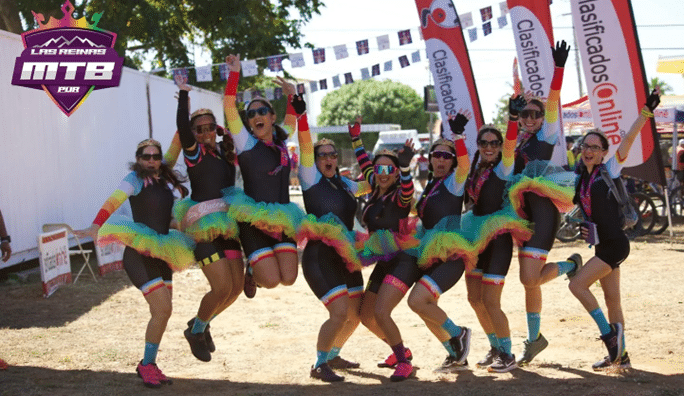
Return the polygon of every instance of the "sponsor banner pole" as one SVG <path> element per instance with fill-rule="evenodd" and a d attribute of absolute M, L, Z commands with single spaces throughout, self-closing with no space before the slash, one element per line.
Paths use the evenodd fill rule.
<path fill-rule="evenodd" d="M 578 45 L 583 64 L 590 103 L 595 126 L 601 129 L 607 136 L 611 146 L 608 156 L 612 156 L 636 118 L 647 97 L 647 83 L 630 0 L 572 0 L 571 4 L 574 25 L 578 40 Z M 646 124 L 632 146 L 628 157 L 624 165 L 623 173 L 635 177 L 664 185 L 665 181 L 663 165 L 655 126 L 655 122 L 652 118 Z"/>
<path fill-rule="evenodd" d="M 475 152 L 477 131 L 484 123 L 482 112 L 467 49 L 456 10 L 451 0 L 416 0 L 417 11 L 421 22 L 422 35 L 426 43 L 426 49 L 434 82 L 435 90 L 446 138 L 452 137 L 448 122 L 449 115 L 455 115 L 461 110 L 470 111 L 474 118 L 467 125 L 464 133 L 468 149 L 471 154 Z"/>
<path fill-rule="evenodd" d="M 522 76 L 522 83 L 525 91 L 530 91 L 536 96 L 542 98 L 548 98 L 555 66 L 551 50 L 554 45 L 554 41 L 549 1 L 545 0 L 507 0 L 520 68 Z M 562 166 L 567 164 L 567 153 L 564 132 L 562 126 L 562 114 L 559 108 L 559 117 L 553 125 L 558 137 L 551 160 L 554 164 Z"/>

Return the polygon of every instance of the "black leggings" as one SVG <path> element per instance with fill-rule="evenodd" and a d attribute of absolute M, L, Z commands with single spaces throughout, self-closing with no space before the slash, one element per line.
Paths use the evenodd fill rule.
<path fill-rule="evenodd" d="M 399 254 L 389 261 L 378 261 L 369 279 L 366 290 L 377 294 L 381 285 L 385 280 L 386 276 L 391 276 L 399 282 L 396 286 L 405 292 L 420 278 L 421 273 L 417 265 L 417 259 L 401 251 Z"/>
<path fill-rule="evenodd" d="M 451 288 L 459 281 L 463 274 L 465 269 L 464 263 L 462 259 L 456 259 L 458 260 L 443 262 L 437 262 L 425 272 L 419 282 L 427 288 L 437 297 Z"/>
<path fill-rule="evenodd" d="M 477 269 L 482 271 L 483 276 L 492 275 L 496 277 L 505 277 L 507 274 L 511 263 L 513 248 L 513 241 L 510 233 L 499 235 L 499 236 L 490 242 L 486 248 L 478 257 Z"/>
<path fill-rule="evenodd" d="M 123 265 L 124 269 L 132 283 L 145 294 L 154 290 L 146 290 L 150 287 L 156 287 L 149 282 L 160 279 L 165 284 L 169 284 L 172 280 L 172 270 L 163 260 L 143 255 L 130 247 L 126 247 L 123 256 Z"/>
<path fill-rule="evenodd" d="M 351 273 L 348 271 L 342 258 L 336 253 L 335 249 L 327 245 L 320 241 L 309 241 L 303 253 L 302 260 L 302 269 L 305 279 L 317 298 L 327 305 L 336 298 L 344 294 L 347 289 L 347 293 L 362 290 L 363 286 L 362 272 L 358 271 Z"/>
<path fill-rule="evenodd" d="M 554 243 L 555 237 L 560 225 L 560 214 L 557 208 L 549 198 L 540 196 L 531 192 L 524 193 L 524 210 L 528 220 L 534 223 L 534 229 L 531 239 L 523 243 L 523 247 L 527 247 L 550 251 Z"/>

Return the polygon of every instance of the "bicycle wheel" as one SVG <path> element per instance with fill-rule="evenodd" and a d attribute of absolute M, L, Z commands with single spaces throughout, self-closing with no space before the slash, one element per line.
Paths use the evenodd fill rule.
<path fill-rule="evenodd" d="M 650 233 L 655 235 L 659 235 L 663 233 L 669 226 L 666 208 L 665 198 L 660 194 L 653 192 L 646 194 L 653 202 L 655 206 L 657 216 L 655 222 L 654 226 Z"/>
<path fill-rule="evenodd" d="M 640 236 L 650 233 L 653 229 L 656 223 L 658 215 L 656 207 L 653 201 L 644 193 L 637 192 L 630 195 L 636 203 L 636 206 L 641 219 L 641 225 Z"/>
<path fill-rule="evenodd" d="M 670 194 L 670 203 L 671 213 L 673 217 L 680 217 L 684 216 L 684 186 L 679 186 L 674 189 Z"/>
<path fill-rule="evenodd" d="M 581 237 L 580 228 L 580 224 L 581 220 L 577 216 L 579 215 L 579 211 L 577 207 L 565 215 L 564 215 L 559 228 L 556 234 L 556 238 L 563 242 L 573 242 Z"/>

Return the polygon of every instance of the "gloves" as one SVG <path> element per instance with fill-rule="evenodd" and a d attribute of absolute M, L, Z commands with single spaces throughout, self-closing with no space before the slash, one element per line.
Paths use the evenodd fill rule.
<path fill-rule="evenodd" d="M 450 117 L 448 120 L 449 124 L 451 130 L 454 134 L 459 135 L 463 133 L 465 129 L 465 125 L 468 123 L 469 119 L 464 115 L 459 113 L 453 118 Z"/>
<path fill-rule="evenodd" d="M 306 110 L 306 104 L 303 98 L 302 94 L 295 94 L 297 95 L 293 95 L 293 98 L 291 103 L 297 115 L 302 115 Z"/>
<path fill-rule="evenodd" d="M 658 92 L 657 93 L 655 88 L 648 97 L 647 97 L 645 105 L 649 108 L 650 112 L 653 112 L 660 102 L 660 96 Z"/>
<path fill-rule="evenodd" d="M 361 133 L 361 126 L 358 122 L 354 124 L 353 125 L 349 124 L 348 125 L 349 134 L 352 139 L 353 140 L 359 138 Z"/>
<path fill-rule="evenodd" d="M 563 68 L 567 60 L 569 53 L 570 48 L 564 40 L 560 41 L 562 42 L 557 42 L 555 49 L 553 47 L 551 48 L 554 61 L 556 67 Z"/>
<path fill-rule="evenodd" d="M 527 103 L 523 95 L 518 95 L 509 99 L 509 113 L 511 117 L 517 118 L 520 112 L 524 109 Z"/>
<path fill-rule="evenodd" d="M 398 153 L 398 163 L 401 168 L 405 168 L 409 167 L 411 161 L 414 155 L 414 152 L 411 146 L 404 145 L 403 149 Z"/>

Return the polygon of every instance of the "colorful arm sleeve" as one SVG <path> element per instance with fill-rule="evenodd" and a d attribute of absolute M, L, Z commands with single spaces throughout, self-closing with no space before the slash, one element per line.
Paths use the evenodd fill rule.
<path fill-rule="evenodd" d="M 135 195 L 140 192 L 142 185 L 141 181 L 137 177 L 135 173 L 131 172 L 123 179 L 119 186 L 110 196 L 105 202 L 99 211 L 93 223 L 102 226 L 107 220 L 130 196 Z"/>
<path fill-rule="evenodd" d="M 446 184 L 447 189 L 455 196 L 462 196 L 464 193 L 464 188 L 470 168 L 470 161 L 464 139 L 457 139 L 455 142 L 457 165 L 452 177 L 450 177 Z"/>
<path fill-rule="evenodd" d="M 502 152 L 502 159 L 495 169 L 495 171 L 498 177 L 503 180 L 509 180 L 514 170 L 514 164 L 515 148 L 517 140 L 518 130 L 518 123 L 515 121 L 509 121 Z"/>
<path fill-rule="evenodd" d="M 363 175 L 365 180 L 372 185 L 373 181 L 373 168 L 372 163 L 367 154 L 364 147 L 361 138 L 352 139 L 352 148 L 354 149 L 358 164 Z"/>
<path fill-rule="evenodd" d="M 537 135 L 540 140 L 554 145 L 559 135 L 558 130 L 560 103 L 560 92 L 563 80 L 564 68 L 555 67 L 549 94 L 545 107 L 545 121 L 540 132 Z"/>
<path fill-rule="evenodd" d="M 235 102 L 240 73 L 238 72 L 230 71 L 224 94 L 224 110 L 230 131 L 233 138 L 237 154 L 250 149 L 256 144 L 256 138 L 253 137 L 245 127 L 239 115 Z"/>
<path fill-rule="evenodd" d="M 399 197 L 398 205 L 401 207 L 406 207 L 410 205 L 413 198 L 414 188 L 413 179 L 409 168 L 401 169 L 400 180 L 400 185 L 401 189 Z"/>
<path fill-rule="evenodd" d="M 288 95 L 287 102 L 286 110 L 286 114 L 284 119 L 283 128 L 288 132 L 288 137 L 292 137 L 295 130 L 295 128 L 298 124 L 297 113 L 296 113 L 292 104 L 293 95 Z M 301 126 L 296 127 L 301 131 Z M 301 122 L 301 117 L 298 121 Z M 307 114 L 305 113 L 302 117 L 303 117 Z M 306 128 L 308 129 L 308 123 Z"/>
<path fill-rule="evenodd" d="M 170 168 L 174 168 L 177 162 L 179 156 L 182 149 L 179 132 L 177 130 L 174 135 L 170 145 L 167 151 L 164 155 L 164 160 Z"/>
<path fill-rule="evenodd" d="M 298 137 L 300 152 L 300 159 L 299 172 L 298 174 L 303 190 L 307 190 L 314 185 L 320 180 L 321 176 L 315 165 L 314 151 L 313 144 L 305 113 L 298 122 Z"/>

